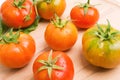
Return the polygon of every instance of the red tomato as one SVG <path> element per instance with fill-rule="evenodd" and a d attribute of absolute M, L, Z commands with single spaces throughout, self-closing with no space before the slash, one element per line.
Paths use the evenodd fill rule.
<path fill-rule="evenodd" d="M 30 35 L 22 33 L 20 33 L 20 35 L 18 39 L 17 38 L 17 42 L 14 38 L 5 38 L 5 37 L 3 38 L 7 40 L 2 40 L 2 41 L 0 39 L 0 63 L 7 67 L 12 68 L 19 68 L 23 67 L 30 62 L 30 61 L 34 54 L 35 50 L 35 43 L 33 39 Z M 13 42 L 10 41 L 13 40 Z M 4 41 L 4 44 L 3 42 Z"/>
<path fill-rule="evenodd" d="M 40 16 L 41 17 L 47 20 L 48 20 L 54 17 L 55 13 L 56 14 L 59 16 L 61 16 L 63 13 L 66 7 L 66 1 L 64 0 L 44 0 L 42 1 L 38 1 L 37 5 L 38 13 Z"/>
<path fill-rule="evenodd" d="M 40 55 L 38 56 L 33 65 L 33 71 L 35 80 L 73 80 L 74 73 L 74 69 L 73 64 L 70 58 L 64 53 L 59 51 L 53 51 L 55 52 L 50 51 L 52 52 L 44 52 Z"/>
<path fill-rule="evenodd" d="M 91 6 L 87 3 L 83 6 L 79 6 L 79 5 L 72 8 L 71 13 L 70 11 L 70 16 L 74 24 L 79 28 L 88 28 L 94 25 L 94 23 L 95 25 L 99 18 L 99 13 L 97 9 L 95 7 Z M 87 9 L 86 7 L 87 5 Z"/>
<path fill-rule="evenodd" d="M 58 18 L 59 19 L 57 19 L 49 24 L 48 25 L 45 31 L 45 36 L 44 34 L 45 38 L 45 39 L 47 43 L 52 49 L 57 50 L 64 51 L 70 49 L 75 43 L 77 39 L 78 33 L 78 32 L 75 25 L 71 22 L 69 21 L 62 20 Z"/>
<path fill-rule="evenodd" d="M 1 9 L 1 16 L 3 21 L 8 27 L 19 28 L 24 28 L 29 26 L 34 22 L 36 15 L 35 11 L 34 6 L 31 0 L 4 0 L 6 1 L 2 4 Z"/>

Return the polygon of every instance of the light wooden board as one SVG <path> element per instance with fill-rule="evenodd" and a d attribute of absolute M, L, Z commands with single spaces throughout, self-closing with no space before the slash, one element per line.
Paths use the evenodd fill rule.
<path fill-rule="evenodd" d="M 109 70 L 102 69 L 97 67 L 93 66 L 86 61 L 82 55 L 82 46 L 81 42 L 82 36 L 85 30 L 79 30 L 79 32 L 78 39 L 76 43 L 70 50 L 66 51 L 66 53 L 72 60 L 74 64 L 75 73 L 74 78 L 74 80 L 120 80 L 120 66 L 117 67 L 113 69 Z M 19 69 L 17 69 L 13 70 L 5 67 L 1 65 L 0 66 L 0 80 L 34 80 L 33 77 L 32 66 L 35 59 L 41 52 L 45 51 L 50 49 L 47 45 L 44 39 L 44 32 L 48 23 L 49 22 L 40 22 L 38 28 L 34 31 L 30 33 L 35 40 L 36 44 L 36 52 L 33 58 L 29 64 L 23 68 Z M 96 6 L 100 13 L 100 18 L 98 22 L 99 23 L 103 24 L 107 24 L 106 19 L 110 19 L 108 20 L 112 23 L 110 24 L 115 27 L 115 28 L 120 30 L 120 3 L 116 2 L 113 0 L 91 0 L 91 3 L 94 4 L 101 4 Z M 79 2 L 84 2 L 88 0 L 66 0 L 67 4 L 66 10 L 62 16 L 62 18 L 70 17 L 69 16 L 71 8 L 77 4 Z M 3 4 L 1 3 L 5 0 L 0 0 L 0 4 Z"/>

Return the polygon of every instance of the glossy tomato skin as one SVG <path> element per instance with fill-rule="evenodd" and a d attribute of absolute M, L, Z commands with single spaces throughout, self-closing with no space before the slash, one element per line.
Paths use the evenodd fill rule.
<path fill-rule="evenodd" d="M 63 70 L 61 70 L 53 69 L 52 72 L 51 79 L 48 77 L 48 71 L 47 70 L 43 70 L 39 72 L 37 72 L 39 68 L 43 66 L 43 64 L 39 63 L 38 60 L 47 60 L 48 58 L 49 52 L 44 52 L 40 55 L 38 56 L 34 62 L 33 67 L 33 71 L 35 80 L 69 80 L 73 80 L 74 72 L 74 67 L 72 62 L 70 58 L 64 53 L 59 51 L 55 51 L 55 53 L 54 51 L 52 56 L 53 60 L 55 57 L 60 56 L 57 62 L 56 61 L 56 65 L 63 67 Z"/>
<path fill-rule="evenodd" d="M 95 25 L 94 27 L 87 30 L 84 34 L 82 40 L 83 52 L 85 53 L 83 53 L 85 57 L 88 61 L 89 62 L 94 65 L 99 67 L 106 68 L 113 68 L 120 64 L 120 35 L 119 33 L 112 38 L 111 40 L 101 41 L 101 39 L 100 38 L 96 36 L 96 32 L 98 29 Z M 118 31 L 112 28 L 111 27 L 111 31 L 110 33 L 114 32 L 118 32 Z M 105 25 L 101 25 L 103 29 L 106 29 L 107 26 Z"/>
<path fill-rule="evenodd" d="M 78 32 L 75 25 L 71 22 L 69 22 L 62 28 L 58 28 L 53 24 L 52 23 L 48 24 L 48 25 L 45 31 L 45 35 L 44 36 L 47 43 L 52 49 L 57 50 L 64 51 L 70 49 L 75 43 L 77 39 L 78 33 Z"/>
<path fill-rule="evenodd" d="M 74 24 L 79 28 L 85 28 L 83 29 L 89 28 L 95 24 L 96 24 L 97 20 L 98 22 L 99 17 L 99 13 L 97 9 L 93 7 L 89 7 L 86 14 L 84 12 L 84 8 L 78 6 L 74 6 L 76 7 L 73 7 L 70 13 L 70 16 Z"/>
<path fill-rule="evenodd" d="M 19 43 L 14 43 L 4 44 L 0 44 L 0 63 L 7 67 L 12 68 L 21 68 L 28 64 L 33 56 L 35 52 L 35 43 L 33 39 L 30 35 L 22 33 L 20 33 L 20 35 L 19 40 L 18 38 Z"/>
<path fill-rule="evenodd" d="M 13 2 L 15 1 L 13 0 L 7 0 L 2 4 L 1 9 L 1 17 L 3 21 L 8 27 L 19 28 L 24 28 L 29 26 L 34 22 L 36 15 L 35 10 L 33 4 L 31 0 L 25 0 L 25 3 L 24 1 L 23 6 L 26 8 L 19 8 L 15 6 L 14 6 Z M 25 19 L 26 15 L 27 17 L 29 14 L 30 19 L 26 20 Z"/>
<path fill-rule="evenodd" d="M 38 13 L 40 16 L 41 17 L 44 19 L 49 20 L 54 17 L 55 13 L 56 14 L 59 16 L 61 16 L 63 13 L 66 7 L 66 1 L 64 0 L 51 0 L 51 2 L 50 3 L 44 2 L 46 1 L 38 2 L 37 7 Z"/>

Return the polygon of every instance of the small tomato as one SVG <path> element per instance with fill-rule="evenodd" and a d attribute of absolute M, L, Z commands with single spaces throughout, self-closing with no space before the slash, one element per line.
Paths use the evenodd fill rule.
<path fill-rule="evenodd" d="M 91 27 L 95 24 L 96 24 L 97 20 L 98 22 L 99 17 L 99 13 L 97 9 L 89 4 L 89 1 L 89 0 L 88 1 L 88 3 L 84 4 L 85 5 L 80 5 L 73 7 L 70 13 L 70 16 L 74 24 L 79 28 L 84 28 L 85 29 Z"/>

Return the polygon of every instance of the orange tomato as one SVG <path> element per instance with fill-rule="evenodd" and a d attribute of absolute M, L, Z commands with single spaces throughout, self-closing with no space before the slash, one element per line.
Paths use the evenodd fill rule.
<path fill-rule="evenodd" d="M 45 38 L 45 39 L 47 43 L 51 48 L 55 50 L 59 50 L 64 51 L 70 49 L 75 43 L 77 39 L 78 33 L 78 32 L 75 25 L 71 22 L 69 22 L 69 21 L 65 23 L 66 24 L 62 24 L 62 22 L 61 20 L 60 24 L 58 20 L 58 24 L 56 21 L 54 25 L 54 23 L 49 23 L 45 31 L 45 36 L 44 34 Z M 65 22 L 63 20 L 63 23 Z"/>
<path fill-rule="evenodd" d="M 15 43 L 13 42 L 15 41 L 7 43 L 2 43 L 1 41 L 0 46 L 0 63 L 5 66 L 11 68 L 19 68 L 23 67 L 29 63 L 34 54 L 35 50 L 35 43 L 33 39 L 30 35 L 24 33 L 20 33 L 20 35 L 18 39 L 16 40 L 19 42 Z"/>

